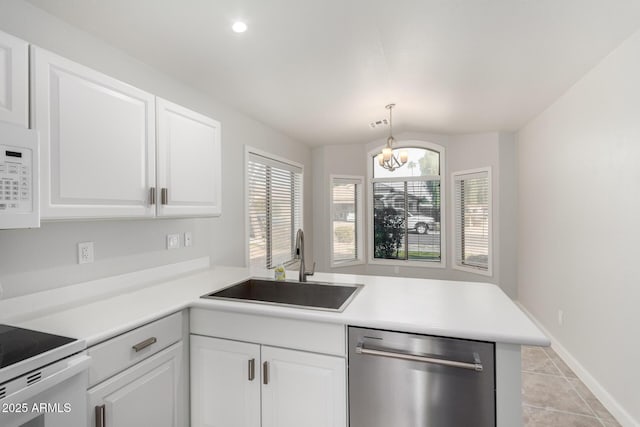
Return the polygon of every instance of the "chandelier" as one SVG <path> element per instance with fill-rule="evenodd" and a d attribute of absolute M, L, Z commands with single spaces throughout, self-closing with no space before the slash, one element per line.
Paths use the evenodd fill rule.
<path fill-rule="evenodd" d="M 387 139 L 386 144 L 382 151 L 377 155 L 377 159 L 380 166 L 392 172 L 406 164 L 408 157 L 408 150 L 400 150 L 398 154 L 394 153 L 393 144 L 395 143 L 395 139 L 392 134 L 392 110 L 395 106 L 395 104 L 388 104 L 385 108 L 389 110 L 389 135 Z"/>

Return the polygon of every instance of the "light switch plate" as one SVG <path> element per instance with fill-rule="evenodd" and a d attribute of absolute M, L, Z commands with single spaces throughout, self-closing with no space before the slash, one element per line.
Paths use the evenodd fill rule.
<path fill-rule="evenodd" d="M 167 237 L 167 249 L 176 249 L 180 247 L 180 235 L 178 234 L 168 234 Z"/>
<path fill-rule="evenodd" d="M 94 263 L 94 246 L 93 242 L 79 242 L 78 245 L 78 264 Z"/>
<path fill-rule="evenodd" d="M 190 232 L 185 232 L 184 235 L 184 245 L 185 247 L 189 247 L 192 246 L 193 243 L 192 238 L 192 233 Z"/>

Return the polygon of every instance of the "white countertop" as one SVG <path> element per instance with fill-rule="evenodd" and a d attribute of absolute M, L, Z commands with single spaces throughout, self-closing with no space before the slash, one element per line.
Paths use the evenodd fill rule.
<path fill-rule="evenodd" d="M 108 295 L 87 300 L 65 308 L 49 312 L 37 310 L 34 317 L 29 317 L 29 298 L 16 298 L 11 312 L 16 313 L 15 322 L 9 317 L 0 320 L 22 327 L 83 339 L 90 346 L 164 316 L 188 307 L 194 307 L 309 320 L 383 329 L 524 345 L 549 345 L 549 340 L 509 298 L 500 288 L 492 284 L 388 277 L 317 273 L 312 280 L 342 283 L 358 283 L 366 285 L 342 313 L 293 308 L 261 304 L 202 299 L 201 296 L 250 277 L 248 269 L 235 267 L 214 267 L 205 271 L 166 281 L 159 282 L 116 295 Z M 14 304 L 24 304 L 23 311 Z"/>

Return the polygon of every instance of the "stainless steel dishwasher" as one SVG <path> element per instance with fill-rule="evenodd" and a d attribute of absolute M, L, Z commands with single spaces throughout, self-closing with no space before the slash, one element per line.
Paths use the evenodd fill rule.
<path fill-rule="evenodd" d="M 495 427 L 495 382 L 494 343 L 349 327 L 349 411 L 350 427 Z"/>

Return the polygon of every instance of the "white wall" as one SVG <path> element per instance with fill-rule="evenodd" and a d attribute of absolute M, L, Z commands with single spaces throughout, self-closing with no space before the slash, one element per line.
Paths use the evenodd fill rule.
<path fill-rule="evenodd" d="M 314 224 L 315 238 L 314 247 L 318 268 L 324 271 L 347 273 L 489 282 L 497 284 L 514 299 L 517 292 L 515 268 L 515 187 L 516 168 L 515 143 L 512 134 L 498 132 L 466 135 L 446 135 L 405 132 L 394 135 L 398 141 L 415 139 L 435 143 L 445 147 L 446 153 L 445 177 L 446 181 L 445 206 L 446 229 L 444 234 L 446 241 L 446 268 L 399 267 L 378 265 L 364 265 L 330 268 L 329 188 L 328 183 L 330 174 L 362 175 L 367 179 L 367 153 L 382 146 L 385 141 L 377 140 L 367 144 L 317 147 L 313 151 L 314 173 L 314 213 L 316 217 Z M 453 243 L 451 213 L 451 172 L 487 166 L 492 167 L 493 213 L 494 271 L 492 277 L 452 269 Z M 365 185 L 365 206 L 366 210 L 368 185 Z M 368 244 L 365 238 L 365 246 L 368 251 Z M 367 227 L 365 214 L 365 236 Z M 504 190 L 506 197 L 501 197 Z"/>
<path fill-rule="evenodd" d="M 550 107 L 518 133 L 519 159 L 519 231 L 518 268 L 519 299 L 595 382 L 596 392 L 625 425 L 640 425 L 640 371 L 636 366 L 640 356 L 639 329 L 640 317 L 640 109 L 640 31 L 614 51 Z M 558 310 L 564 310 L 564 321 L 561 327 L 558 321 Z"/>
<path fill-rule="evenodd" d="M 245 144 L 286 157 L 305 165 L 305 207 L 312 206 L 311 153 L 309 148 L 228 107 L 177 81 L 91 36 L 20 0 L 1 0 L 0 5 L 0 29 L 27 41 L 110 75 L 147 91 L 213 117 L 222 123 L 223 179 L 223 215 L 219 218 L 167 220 L 103 221 L 56 223 L 44 223 L 41 229 L 0 231 L 0 279 L 5 289 L 5 297 L 11 296 L 207 255 L 217 264 L 244 265 L 245 257 L 244 218 L 244 148 Z M 169 232 L 193 231 L 194 247 L 165 251 L 164 236 Z M 76 265 L 76 243 L 88 240 L 95 241 L 95 264 Z M 306 208 L 304 221 L 309 231 L 308 241 L 312 241 L 312 221 L 311 208 Z"/>
<path fill-rule="evenodd" d="M 366 274 L 364 265 L 342 267 L 335 269 L 330 268 L 330 175 L 350 175 L 366 177 L 365 146 L 360 144 L 352 145 L 339 145 L 315 147 L 312 152 L 313 160 L 313 189 L 314 199 L 313 203 L 314 221 L 314 237 L 313 244 L 317 271 L 329 271 L 352 274 Z"/>

